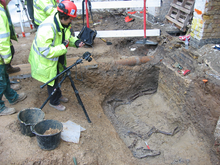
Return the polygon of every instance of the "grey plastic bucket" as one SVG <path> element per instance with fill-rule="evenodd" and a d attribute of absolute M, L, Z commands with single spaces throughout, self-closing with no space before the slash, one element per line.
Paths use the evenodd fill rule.
<path fill-rule="evenodd" d="M 22 134 L 25 135 L 29 136 L 31 137 L 36 135 L 33 133 L 32 132 L 32 127 L 39 122 L 43 120 L 44 120 L 45 114 L 41 109 L 35 108 L 29 108 L 27 109 L 21 110 L 18 114 L 18 119 L 20 122 L 20 129 Z"/>
<path fill-rule="evenodd" d="M 32 132 L 35 134 L 36 134 L 38 145 L 41 149 L 46 150 L 52 150 L 56 148 L 57 148 L 60 143 L 61 136 L 61 132 L 63 129 L 63 124 L 60 122 L 56 120 L 46 120 L 42 121 L 33 126 L 33 128 Z M 52 134 L 44 135 L 47 130 L 49 130 L 50 129 L 57 129 L 60 131 L 56 131 L 58 132 Z"/>

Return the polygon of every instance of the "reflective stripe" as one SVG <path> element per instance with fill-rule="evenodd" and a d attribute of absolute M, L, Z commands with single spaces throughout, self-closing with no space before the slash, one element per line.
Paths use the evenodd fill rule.
<path fill-rule="evenodd" d="M 53 6 L 55 9 L 57 6 L 56 2 Z M 51 4 L 53 4 L 53 0 L 51 0 Z"/>
<path fill-rule="evenodd" d="M 9 58 L 11 55 L 11 53 L 7 55 L 1 55 L 2 58 L 5 59 Z"/>
<path fill-rule="evenodd" d="M 44 51 L 43 55 L 46 56 L 49 54 L 50 50 L 50 48 L 48 47 L 38 47 L 38 49 L 40 52 Z M 36 42 L 35 41 L 35 43 L 36 43 Z"/>
<path fill-rule="evenodd" d="M 46 12 L 49 8 L 53 7 L 54 8 L 58 5 L 54 4 L 56 5 L 49 5 L 45 7 L 44 12 Z M 34 3 L 34 5 L 33 5 L 36 9 L 41 10 L 41 8 L 37 6 L 36 1 L 38 0 L 35 0 Z M 53 1 L 51 0 L 51 4 L 53 4 Z"/>
<path fill-rule="evenodd" d="M 9 37 L 10 36 L 10 32 L 2 34 L 0 34 L 0 39 Z"/>
<path fill-rule="evenodd" d="M 50 49 L 50 47 L 38 47 L 37 44 L 37 33 L 34 40 L 35 44 L 36 45 L 33 44 L 33 48 L 36 53 L 41 56 L 45 58 L 46 58 L 46 57 L 49 53 Z M 56 35 L 56 31 L 54 25 L 51 23 L 45 23 L 41 24 L 38 28 L 39 29 L 45 26 L 50 26 L 50 27 L 52 26 L 54 34 L 55 34 L 54 37 L 53 41 L 51 45 L 52 46 L 54 46 Z M 58 58 L 60 57 L 55 57 L 57 58 L 47 58 L 49 60 L 54 61 L 58 61 Z M 42 55 L 40 52 L 40 51 L 45 51 Z M 35 45 L 39 48 L 37 49 L 35 46 Z"/>
<path fill-rule="evenodd" d="M 47 47 L 38 47 L 39 51 L 44 51 L 49 48 Z"/>
<path fill-rule="evenodd" d="M 0 7 L 0 9 L 1 11 L 5 11 L 4 8 Z"/>
<path fill-rule="evenodd" d="M 40 10 L 41 10 L 41 8 L 37 6 L 36 1 L 38 0 L 34 0 L 34 5 L 33 5 L 35 9 Z M 35 18 L 34 21 L 39 24 L 41 24 L 43 22 Z"/>
<path fill-rule="evenodd" d="M 34 21 L 40 24 L 43 22 L 35 18 Z"/>
<path fill-rule="evenodd" d="M 33 5 L 36 9 L 40 10 L 42 9 L 35 4 Z"/>
<path fill-rule="evenodd" d="M 54 5 L 48 5 L 44 10 L 45 13 L 49 8 L 54 7 Z"/>
<path fill-rule="evenodd" d="M 41 8 L 37 6 L 36 1 L 38 0 L 34 0 L 34 5 L 33 5 L 36 9 L 41 10 Z"/>
<path fill-rule="evenodd" d="M 10 32 L 7 33 L 1 34 L 0 35 L 0 39 L 10 37 Z M 12 56 L 11 52 L 10 54 L 4 55 L 0 54 L 0 57 L 4 59 L 6 59 Z M 5 11 L 5 9 L 1 7 L 0 6 L 0 11 L 6 12 Z M 3 25 L 2 24 L 2 26 L 3 26 Z"/>
<path fill-rule="evenodd" d="M 38 29 L 44 26 L 52 26 L 54 34 L 54 38 L 52 43 L 51 46 L 54 46 L 55 41 L 56 37 L 56 30 L 53 24 L 51 23 L 43 23 L 45 24 L 41 24 L 38 28 Z M 36 36 L 37 36 L 37 35 L 36 34 Z"/>
<path fill-rule="evenodd" d="M 33 48 L 36 53 L 42 57 L 52 61 L 58 61 L 59 57 L 53 58 L 47 58 L 40 53 L 37 49 L 33 43 Z"/>

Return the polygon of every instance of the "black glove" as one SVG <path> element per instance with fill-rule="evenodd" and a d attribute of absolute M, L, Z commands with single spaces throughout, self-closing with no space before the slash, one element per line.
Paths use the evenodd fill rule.
<path fill-rule="evenodd" d="M 77 40 L 75 43 L 76 47 L 78 48 L 80 43 L 83 42 L 81 40 Z"/>

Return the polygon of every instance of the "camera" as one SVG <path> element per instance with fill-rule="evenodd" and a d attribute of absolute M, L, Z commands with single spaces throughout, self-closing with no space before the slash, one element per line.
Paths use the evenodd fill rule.
<path fill-rule="evenodd" d="M 92 60 L 91 56 L 90 58 L 91 54 L 90 52 L 85 52 L 83 55 L 83 59 L 87 60 L 89 62 L 93 61 Z"/>

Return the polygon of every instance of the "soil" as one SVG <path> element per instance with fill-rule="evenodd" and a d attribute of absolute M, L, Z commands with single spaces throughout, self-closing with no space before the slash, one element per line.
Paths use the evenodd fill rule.
<path fill-rule="evenodd" d="M 37 143 L 36 137 L 25 136 L 21 133 L 17 113 L 9 116 L 1 116 L 0 125 L 0 154 L 1 164 L 36 165 L 74 164 L 73 157 L 77 159 L 78 165 L 130 165 L 179 164 L 196 165 L 219 164 L 219 154 L 214 144 L 215 140 L 213 135 L 219 115 L 219 89 L 218 79 L 212 76 L 215 69 L 210 69 L 204 61 L 210 57 L 205 53 L 196 60 L 188 57 L 185 63 L 181 63 L 184 67 L 189 66 L 192 72 L 187 76 L 180 75 L 178 69 L 171 66 L 183 50 L 183 43 L 179 41 L 178 37 L 167 35 L 166 30 L 172 25 L 161 23 L 153 24 L 148 22 L 148 28 L 161 28 L 161 36 L 148 38 L 159 43 L 158 46 L 138 45 L 134 42 L 144 38 L 107 38 L 108 43 L 112 41 L 112 45 L 108 45 L 99 38 L 95 38 L 93 47 L 73 48 L 68 48 L 67 57 L 81 57 L 85 51 L 90 51 L 94 59 L 99 64 L 97 69 L 71 68 L 71 75 L 90 119 L 92 123 L 88 122 L 82 108 L 78 103 L 77 99 L 68 78 L 63 82 L 61 88 L 63 95 L 69 98 L 69 102 L 65 104 L 66 110 L 62 112 L 54 109 L 47 104 L 42 109 L 45 114 L 45 119 L 52 119 L 64 122 L 70 120 L 86 129 L 81 134 L 79 143 L 73 143 L 62 141 L 56 149 L 49 151 L 40 149 Z M 30 77 L 30 78 L 18 79 L 22 87 L 17 93 L 25 92 L 28 96 L 25 100 L 13 106 L 18 111 L 34 107 L 39 108 L 48 97 L 46 88 L 40 89 L 42 83 Z M 143 29 L 142 19 L 133 16 L 135 21 L 126 23 L 124 11 L 113 15 L 108 13 L 94 14 L 94 22 L 102 22 L 95 26 L 95 30 Z M 15 49 L 15 54 L 12 65 L 27 64 L 31 45 L 36 33 L 31 34 L 18 38 L 18 42 L 12 41 Z M 154 56 L 153 60 L 143 64 L 131 66 L 123 65 L 115 65 L 114 61 L 144 56 Z M 79 17 L 73 24 L 74 31 L 79 31 L 82 27 L 82 21 Z M 201 80 L 205 78 L 209 80 L 206 85 Z M 213 64 L 213 60 L 209 59 L 210 66 L 218 66 Z M 81 81 L 74 79 L 76 75 L 84 80 Z M 20 28 L 16 26 L 16 32 L 20 34 Z M 6 106 L 11 107 L 4 96 Z M 192 53 L 203 51 L 191 49 Z M 30 28 L 25 28 L 25 32 L 30 32 Z M 130 50 L 135 47 L 135 51 Z M 207 72 L 211 74 L 203 74 Z M 149 150 L 146 143 L 149 145 Z"/>
<path fill-rule="evenodd" d="M 49 128 L 51 129 L 46 130 L 44 134 L 42 135 L 50 135 L 55 134 L 61 131 L 62 130 L 56 129 L 55 129 Z"/>

